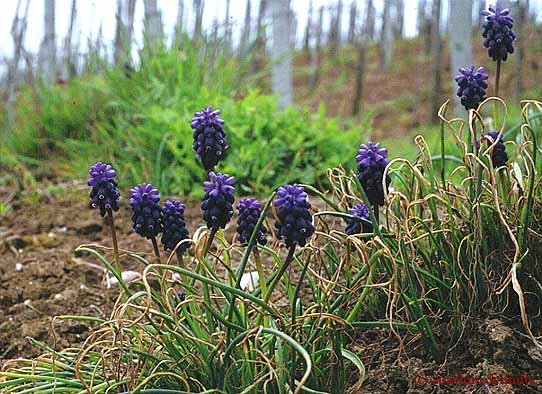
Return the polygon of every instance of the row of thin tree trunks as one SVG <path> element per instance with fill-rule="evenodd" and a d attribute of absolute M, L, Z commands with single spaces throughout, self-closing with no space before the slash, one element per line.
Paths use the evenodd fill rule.
<path fill-rule="evenodd" d="M 377 12 L 373 0 L 350 1 L 346 41 L 343 36 L 341 23 L 345 6 L 341 0 L 327 7 L 320 7 L 316 13 L 311 0 L 308 6 L 308 17 L 302 39 L 302 46 L 310 57 L 311 76 L 310 85 L 314 90 L 320 79 L 324 46 L 332 56 L 338 56 L 340 47 L 344 41 L 357 48 L 356 86 L 351 115 L 360 114 L 362 98 L 367 45 L 371 42 L 378 42 L 381 68 L 388 68 L 393 61 L 394 41 L 404 33 L 404 0 L 384 0 L 380 31 L 376 29 Z M 297 21 L 292 10 L 291 0 L 259 0 L 255 29 L 252 31 L 252 0 L 248 0 L 237 52 L 241 58 L 252 56 L 250 72 L 254 74 L 260 70 L 266 49 L 266 18 L 271 19 L 273 43 L 271 48 L 273 92 L 278 95 L 280 108 L 293 104 L 291 58 L 295 41 Z M 58 62 L 55 44 L 55 0 L 44 0 L 44 35 L 38 56 L 39 75 L 47 81 L 72 77 L 76 72 L 76 48 L 72 45 L 74 28 L 77 15 L 77 1 L 72 0 L 68 32 L 64 40 L 62 62 Z M 449 35 L 452 73 L 457 73 L 458 68 L 472 64 L 472 30 L 480 28 L 481 18 L 474 19 L 474 26 L 464 21 L 472 19 L 473 7 L 480 9 L 485 3 L 481 0 L 449 0 L 449 15 L 445 29 L 454 33 Z M 426 37 L 426 52 L 432 57 L 431 82 L 432 86 L 431 109 L 432 119 L 436 119 L 437 106 L 442 89 L 441 85 L 442 45 L 441 0 L 418 0 L 417 27 L 419 34 Z M 212 25 L 210 38 L 206 36 L 202 24 L 205 5 L 204 0 L 192 0 L 193 26 L 185 26 L 186 0 L 179 0 L 174 36 L 179 43 L 183 32 L 192 31 L 193 42 L 205 38 L 213 46 L 233 54 L 232 31 L 233 27 L 230 18 L 230 0 L 226 0 L 226 14 L 222 26 L 216 20 Z M 131 64 L 132 53 L 136 0 L 117 0 L 113 61 L 117 64 Z M 18 0 L 17 9 L 11 32 L 14 43 L 14 54 L 9 66 L 6 93 L 8 103 L 13 103 L 19 63 L 23 54 L 27 54 L 23 46 L 30 0 L 26 0 L 23 16 L 19 17 L 22 0 Z M 163 40 L 164 34 L 160 11 L 156 0 L 143 0 L 144 10 L 144 49 L 153 53 Z M 516 12 L 518 34 L 521 35 L 529 7 L 528 0 L 518 0 Z M 524 57 L 521 42 L 516 55 L 517 92 L 522 91 L 521 66 Z M 330 20 L 327 35 L 323 34 L 326 16 Z M 100 45 L 99 38 L 95 43 L 99 53 Z M 219 27 L 223 28 L 223 35 L 219 37 Z"/>

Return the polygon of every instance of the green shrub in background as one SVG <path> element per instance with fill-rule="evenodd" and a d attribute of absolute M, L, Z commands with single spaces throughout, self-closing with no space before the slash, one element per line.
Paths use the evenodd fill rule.
<path fill-rule="evenodd" d="M 191 119 L 195 112 L 210 104 L 222 110 L 230 145 L 224 168 L 237 177 L 242 190 L 264 194 L 279 184 L 299 178 L 316 185 L 324 180 L 326 169 L 342 161 L 342 157 L 353 157 L 361 136 L 357 131 L 347 131 L 334 119 L 327 119 L 323 106 L 317 113 L 292 108 L 278 112 L 275 98 L 253 89 L 244 91 L 237 86 L 251 86 L 244 71 L 246 67 L 235 60 L 224 57 L 201 60 L 197 50 L 186 44 L 183 51 L 165 50 L 154 57 L 145 58 L 136 71 L 127 74 L 123 68 L 113 69 L 100 76 L 75 79 L 64 85 L 42 86 L 38 89 L 26 88 L 19 94 L 15 128 L 9 131 L 6 145 L 11 154 L 2 159 L 2 166 L 12 165 L 14 155 L 30 169 L 53 171 L 58 175 L 82 176 L 93 161 L 101 160 L 110 162 L 127 176 L 124 187 L 143 179 L 150 181 L 166 193 L 198 194 L 205 173 L 193 159 Z"/>

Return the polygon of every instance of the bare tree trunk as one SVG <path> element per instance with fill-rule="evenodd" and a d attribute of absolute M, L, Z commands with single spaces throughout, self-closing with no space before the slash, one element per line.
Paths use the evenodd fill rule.
<path fill-rule="evenodd" d="M 11 28 L 11 33 L 14 43 L 14 54 L 12 62 L 8 63 L 8 71 L 6 93 L 8 123 L 12 127 L 14 123 L 15 91 L 17 80 L 18 67 L 23 49 L 23 45 L 27 24 L 27 20 L 30 0 L 27 0 L 23 19 L 19 18 L 19 12 L 21 0 L 18 0 L 15 16 Z"/>
<path fill-rule="evenodd" d="M 136 0 L 128 0 L 127 14 L 125 23 L 127 35 L 126 36 L 126 43 L 128 54 L 130 54 L 131 50 L 132 41 L 133 37 L 134 25 L 135 12 Z"/>
<path fill-rule="evenodd" d="M 362 108 L 363 86 L 364 78 L 366 63 L 366 37 L 362 36 L 359 41 L 358 47 L 358 58 L 356 70 L 356 84 L 355 95 L 353 103 L 352 112 L 352 116 L 357 116 L 361 112 Z"/>
<path fill-rule="evenodd" d="M 341 29 L 342 7 L 342 0 L 337 3 L 336 11 L 334 15 L 333 13 L 332 20 L 332 27 L 330 33 L 330 47 L 332 56 L 338 57 L 339 53 L 339 50 L 341 38 Z"/>
<path fill-rule="evenodd" d="M 432 9 L 432 15 L 431 44 L 432 66 L 431 74 L 432 78 L 431 113 L 431 121 L 435 121 L 437 118 L 438 110 L 440 106 L 441 80 L 441 65 L 442 49 L 440 33 L 441 0 L 433 0 Z"/>
<path fill-rule="evenodd" d="M 304 51 L 307 52 L 309 51 L 310 42 L 310 38 L 312 27 L 313 5 L 313 1 L 311 0 L 310 0 L 308 14 L 307 23 L 305 29 L 303 48 Z"/>
<path fill-rule="evenodd" d="M 244 24 L 241 36 L 240 43 L 240 56 L 243 57 L 246 53 L 248 47 L 249 47 L 250 43 L 251 25 L 250 27 L 251 21 L 251 4 L 250 0 L 247 0 Z"/>
<path fill-rule="evenodd" d="M 226 11 L 224 24 L 225 32 L 225 52 L 227 53 L 231 53 L 232 45 L 232 33 L 230 17 L 230 0 L 226 0 Z"/>
<path fill-rule="evenodd" d="M 297 41 L 297 17 L 295 13 L 291 7 L 290 6 L 291 0 L 288 1 L 289 13 L 288 19 L 289 21 L 290 45 L 291 49 L 294 49 Z"/>
<path fill-rule="evenodd" d="M 418 0 L 417 7 L 418 5 L 417 12 L 417 28 L 418 36 L 422 36 L 426 31 L 425 25 L 426 19 L 426 0 Z"/>
<path fill-rule="evenodd" d="M 265 30 L 264 21 L 266 10 L 267 3 L 266 0 L 260 0 L 260 4 L 258 14 L 257 25 L 256 29 L 255 52 L 254 59 L 251 66 L 251 73 L 254 74 L 260 70 L 265 53 Z"/>
<path fill-rule="evenodd" d="M 40 68 L 42 71 L 42 77 L 51 84 L 56 78 L 56 56 L 55 33 L 55 0 L 45 0 L 44 4 L 45 8 L 44 17 L 44 37 L 41 45 L 39 58 L 40 62 Z"/>
<path fill-rule="evenodd" d="M 384 7 L 382 27 L 382 35 L 380 45 L 381 53 L 380 64 L 382 68 L 387 68 L 391 63 L 393 55 L 393 43 L 394 39 L 393 34 L 393 23 L 391 19 L 391 0 L 384 0 Z"/>
<path fill-rule="evenodd" d="M 75 23 L 76 15 L 76 0 L 72 0 L 70 20 L 67 35 L 65 39 L 64 48 L 63 74 L 63 78 L 69 79 L 75 75 L 75 70 L 74 66 L 72 62 L 72 46 L 73 28 Z"/>
<path fill-rule="evenodd" d="M 484 0 L 478 0 L 478 11 L 477 18 L 476 29 L 477 31 L 481 31 L 484 19 L 484 18 L 481 14 L 482 11 L 486 9 Z"/>
<path fill-rule="evenodd" d="M 396 0 L 396 18 L 397 22 L 396 31 L 396 37 L 401 38 L 403 37 L 404 33 L 404 10 L 405 6 L 404 4 L 404 0 Z"/>
<path fill-rule="evenodd" d="M 145 39 L 151 54 L 154 54 L 157 48 L 161 42 L 163 35 L 162 28 L 161 15 L 157 5 L 157 0 L 144 0 L 144 11 Z"/>
<path fill-rule="evenodd" d="M 315 52 L 311 58 L 311 64 L 312 74 L 310 86 L 314 90 L 318 83 L 323 54 L 322 51 L 323 22 L 324 8 L 325 7 L 321 6 L 318 13 L 318 23 L 316 27 L 316 40 L 314 52 Z"/>
<path fill-rule="evenodd" d="M 452 78 L 458 74 L 460 67 L 468 67 L 473 63 L 472 52 L 472 24 L 464 21 L 469 21 L 472 16 L 472 4 L 471 0 L 450 0 L 450 5 L 449 26 L 461 26 L 461 28 L 454 29 L 453 34 L 449 34 L 450 44 L 450 50 L 451 70 Z M 462 108 L 459 97 L 454 94 L 455 104 L 455 113 L 459 115 L 462 111 Z"/>
<path fill-rule="evenodd" d="M 355 34 L 356 24 L 357 12 L 356 3 L 354 0 L 351 4 L 350 11 L 349 23 L 348 38 L 348 43 L 353 45 L 355 40 Z"/>
<path fill-rule="evenodd" d="M 132 43 L 135 8 L 136 0 L 117 0 L 116 25 L 114 51 L 115 64 L 127 64 L 131 62 L 131 47 Z"/>
<path fill-rule="evenodd" d="M 182 34 L 184 26 L 184 0 L 179 0 L 178 5 L 177 19 L 175 29 L 175 35 L 178 45 L 177 44 L 178 47 L 182 40 Z"/>
<path fill-rule="evenodd" d="M 290 39 L 290 12 L 288 0 L 271 0 L 271 6 L 273 25 L 273 35 L 272 58 L 273 63 L 272 74 L 272 88 L 273 92 L 278 98 L 278 105 L 281 110 L 292 104 L 292 75 L 291 62 Z"/>
<path fill-rule="evenodd" d="M 516 101 L 520 100 L 523 89 L 522 66 L 524 62 L 525 54 L 525 27 L 527 16 L 527 12 L 529 4 L 526 0 L 519 0 L 515 8 L 517 21 L 516 25 L 517 43 L 515 57 L 515 78 L 516 76 L 515 91 Z"/>
<path fill-rule="evenodd" d="M 368 40 L 374 40 L 375 38 L 375 29 L 376 11 L 374 5 L 373 0 L 368 0 L 367 4 L 366 19 L 366 35 Z"/>
<path fill-rule="evenodd" d="M 114 45 L 114 61 L 117 65 L 124 61 L 126 55 L 125 50 L 124 37 L 124 33 L 126 29 L 122 18 L 123 10 L 124 0 L 117 0 L 116 21 L 116 25 Z M 98 52 L 101 48 L 97 48 Z M 100 33 L 101 31 L 101 25 L 100 27 Z"/>

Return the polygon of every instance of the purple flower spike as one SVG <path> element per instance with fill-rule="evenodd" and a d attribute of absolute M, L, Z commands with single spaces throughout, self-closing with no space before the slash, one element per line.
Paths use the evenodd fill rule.
<path fill-rule="evenodd" d="M 190 126 L 194 129 L 193 136 L 194 141 L 193 148 L 197 155 L 201 160 L 206 171 L 211 171 L 225 155 L 225 151 L 228 149 L 228 145 L 225 132 L 223 128 L 224 122 L 219 116 L 221 110 L 213 110 L 212 105 L 200 111 L 195 113 Z"/>
<path fill-rule="evenodd" d="M 380 143 L 374 144 L 370 141 L 366 144 L 361 144 L 358 151 L 356 158 L 358 165 L 358 178 L 366 194 L 371 205 L 384 205 L 384 191 L 382 183 L 385 168 L 389 162 L 387 159 L 387 150 L 380 147 Z M 391 181 L 390 177 L 386 175 L 386 187 L 388 187 Z"/>
<path fill-rule="evenodd" d="M 246 243 L 250 238 L 261 215 L 261 204 L 254 198 L 242 198 L 237 206 L 237 208 L 239 213 L 237 222 L 238 224 L 237 232 L 239 236 L 238 238 L 241 243 Z M 267 241 L 265 235 L 267 231 L 265 226 L 261 225 L 258 230 L 256 236 L 256 241 L 261 245 L 265 245 Z"/>
<path fill-rule="evenodd" d="M 492 163 L 495 168 L 505 166 L 508 160 L 508 156 L 506 150 L 502 137 L 503 136 L 499 137 L 499 131 L 489 131 L 484 135 L 483 139 L 491 146 L 498 138 L 497 144 L 495 145 L 491 154 Z"/>
<path fill-rule="evenodd" d="M 305 246 L 307 239 L 312 236 L 315 230 L 312 221 L 312 216 L 310 210 L 311 206 L 308 200 L 308 196 L 302 187 L 296 184 L 290 185 L 289 184 L 279 187 L 277 193 L 277 197 L 273 203 L 277 211 L 278 220 L 275 224 L 277 239 L 284 239 L 287 247 L 291 247 L 296 245 Z"/>
<path fill-rule="evenodd" d="M 132 216 L 133 228 L 136 233 L 146 238 L 151 239 L 157 236 L 162 230 L 162 211 L 159 204 L 160 198 L 159 191 L 150 184 L 143 183 L 136 186 L 130 190 L 130 204 L 132 208 Z"/>
<path fill-rule="evenodd" d="M 371 225 L 361 219 L 364 219 L 368 221 L 370 220 L 369 211 L 366 205 L 362 203 L 359 203 L 349 210 L 350 214 L 360 219 L 357 219 L 352 218 L 346 219 L 347 225 L 345 232 L 348 235 L 358 234 L 363 232 L 367 232 L 371 231 Z"/>
<path fill-rule="evenodd" d="M 227 224 L 230 220 L 233 214 L 233 207 L 235 187 L 234 189 L 235 177 L 224 174 L 211 172 L 209 174 L 210 181 L 204 182 L 204 187 L 205 195 L 201 207 L 203 214 L 203 218 L 207 224 L 208 228 L 212 230 L 217 230 L 220 228 L 225 228 Z"/>
<path fill-rule="evenodd" d="M 489 7 L 489 10 L 482 11 L 481 14 L 486 17 L 483 27 L 484 47 L 488 49 L 489 56 L 495 61 L 506 61 L 509 53 L 511 55 L 514 51 L 513 43 L 517 37 L 512 30 L 513 26 L 513 21 L 508 8 L 501 8 L 497 1 L 497 4 Z"/>
<path fill-rule="evenodd" d="M 474 65 L 472 65 L 468 68 L 459 68 L 460 74 L 454 78 L 458 85 L 458 89 L 457 96 L 461 98 L 461 104 L 465 107 L 467 111 L 470 109 L 477 109 L 480 103 L 485 97 L 485 90 L 487 89 L 488 85 L 486 81 L 488 80 L 488 75 L 484 67 L 480 67 L 476 69 Z"/>
<path fill-rule="evenodd" d="M 374 144 L 370 141 L 366 144 L 361 144 L 358 151 L 356 158 L 358 166 L 363 166 L 365 167 L 377 165 L 385 167 L 388 163 L 387 156 L 387 149 L 380 147 L 380 143 Z"/>
<path fill-rule="evenodd" d="M 87 184 L 92 187 L 89 195 L 91 208 L 99 208 L 101 217 L 104 217 L 108 209 L 114 211 L 118 211 L 119 207 L 118 204 L 120 197 L 120 192 L 118 189 L 118 182 L 114 179 L 116 176 L 116 172 L 111 165 L 102 162 L 97 162 L 89 168 L 89 177 Z"/>
<path fill-rule="evenodd" d="M 186 227 L 184 216 L 185 205 L 175 200 L 167 200 L 162 209 L 163 234 L 161 240 L 165 250 L 169 252 L 173 250 L 178 243 L 189 238 L 189 233 Z M 188 243 L 182 243 L 177 249 L 177 254 L 181 255 L 189 248 L 190 244 Z"/>

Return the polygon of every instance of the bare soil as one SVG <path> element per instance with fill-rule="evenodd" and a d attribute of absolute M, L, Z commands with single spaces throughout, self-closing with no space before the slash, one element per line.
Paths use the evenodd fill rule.
<path fill-rule="evenodd" d="M 46 193 L 31 202 L 26 199 L 10 199 L 6 216 L 0 218 L 0 361 L 16 358 L 37 356 L 44 351 L 30 344 L 28 336 L 57 348 L 82 344 L 93 324 L 55 320 L 53 316 L 66 315 L 108 316 L 119 291 L 115 288 L 107 290 L 104 285 L 104 272 L 94 257 L 74 251 L 82 242 L 110 245 L 109 230 L 97 212 L 88 208 L 84 186 L 70 185 L 70 193 L 54 198 Z M 355 333 L 353 346 L 362 359 L 367 370 L 363 391 L 368 393 L 542 393 L 542 354 L 522 332 L 518 322 L 506 323 L 494 317 L 469 321 L 458 344 L 452 340 L 447 325 L 443 322 L 436 330 L 436 338 L 444 360 L 440 364 L 430 360 L 415 336 L 402 334 L 401 341 L 387 329 L 360 330 Z M 115 221 L 121 249 L 129 249 L 151 258 L 152 246 L 131 232 L 129 209 L 125 200 Z M 188 227 L 192 231 L 201 224 L 198 202 L 187 203 L 186 215 Z M 134 261 L 123 268 L 139 270 L 143 268 Z M 468 378 L 484 379 L 474 384 L 465 384 Z M 9 194 L 0 192 L 3 198 Z"/>

